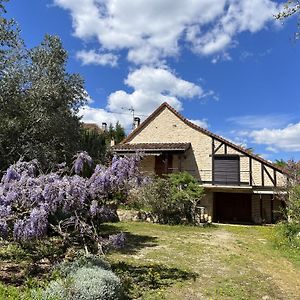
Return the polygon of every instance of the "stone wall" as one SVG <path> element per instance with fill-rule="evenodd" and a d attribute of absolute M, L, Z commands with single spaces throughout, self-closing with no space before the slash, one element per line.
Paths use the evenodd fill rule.
<path fill-rule="evenodd" d="M 156 118 L 155 118 L 136 135 L 128 143 L 169 143 L 174 142 L 191 143 L 191 148 L 186 152 L 182 161 L 182 168 L 195 176 L 198 180 L 205 181 L 212 181 L 212 137 L 204 133 L 200 132 L 188 125 L 179 118 L 171 111 L 167 108 L 164 108 Z M 240 156 L 240 165 L 241 175 L 240 177 L 242 182 L 250 182 L 250 170 L 249 157 L 243 153 L 227 145 L 226 148 L 227 154 L 235 154 Z M 265 186 L 273 187 L 273 183 L 265 172 L 262 180 L 262 163 L 254 158 L 252 158 L 252 168 L 253 186 L 261 186 L 264 180 Z M 276 176 L 278 184 L 284 184 L 285 176 L 276 170 Z M 217 152 L 217 154 L 225 154 L 225 146 L 223 145 Z M 274 172 L 272 168 L 265 166 L 272 178 L 274 176 Z M 215 139 L 215 148 L 221 143 Z M 175 168 L 177 162 L 176 160 L 172 161 Z"/>
<path fill-rule="evenodd" d="M 262 205 L 262 213 L 261 210 L 260 195 L 258 194 L 253 194 L 252 197 L 252 218 L 253 222 L 257 224 L 266 223 L 272 223 L 272 215 L 271 210 L 272 206 L 271 201 L 273 201 L 273 221 L 275 222 L 279 220 L 282 216 L 281 209 L 282 211 L 282 205 L 280 200 L 275 198 L 276 199 L 273 199 L 273 195 L 261 195 Z"/>

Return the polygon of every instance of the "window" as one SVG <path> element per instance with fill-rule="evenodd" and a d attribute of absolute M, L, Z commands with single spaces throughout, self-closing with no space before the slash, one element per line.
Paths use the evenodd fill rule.
<path fill-rule="evenodd" d="M 238 155 L 215 155 L 213 158 L 214 162 L 213 167 L 213 181 L 214 183 L 225 184 L 240 184 L 240 159 Z"/>

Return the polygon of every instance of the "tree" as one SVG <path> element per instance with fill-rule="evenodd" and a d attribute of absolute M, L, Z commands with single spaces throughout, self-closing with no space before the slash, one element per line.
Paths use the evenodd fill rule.
<path fill-rule="evenodd" d="M 288 175 L 288 179 L 286 185 L 281 190 L 282 193 L 279 193 L 279 197 L 285 202 L 285 208 L 283 212 L 286 218 L 286 220 L 277 226 L 278 234 L 278 240 L 277 244 L 281 247 L 286 245 L 290 247 L 295 250 L 300 249 L 300 242 L 299 238 L 300 232 L 300 161 L 296 162 L 296 161 L 291 160 L 286 162 L 284 169 Z"/>
<path fill-rule="evenodd" d="M 119 122 L 118 120 L 114 127 L 110 122 L 109 128 L 107 134 L 108 142 L 109 144 L 112 139 L 117 144 L 121 142 L 126 136 L 124 128 L 123 128 Z"/>
<path fill-rule="evenodd" d="M 118 121 L 115 126 L 115 133 L 114 135 L 116 144 L 120 143 L 125 137 L 126 136 L 125 133 L 124 129 L 120 124 Z"/>
<path fill-rule="evenodd" d="M 282 168 L 286 167 L 287 163 L 287 162 L 282 159 L 276 159 L 274 163 L 276 165 Z"/>
<path fill-rule="evenodd" d="M 279 20 L 283 20 L 287 18 L 300 13 L 300 1 L 298 0 L 290 0 L 286 2 L 284 6 L 284 9 L 276 15 L 275 16 L 276 19 Z M 295 33 L 295 39 L 297 39 L 300 37 L 300 33 L 299 31 Z M 300 31 L 300 23 L 298 23 L 298 27 Z"/>
<path fill-rule="evenodd" d="M 87 151 L 96 163 L 104 163 L 105 161 L 106 152 L 107 148 L 107 139 L 105 133 L 101 132 L 98 132 L 97 130 L 82 128 L 81 135 L 81 150 Z"/>
<path fill-rule="evenodd" d="M 5 12 L 3 2 L 1 0 L 0 31 L 0 121 L 0 170 L 5 168 L 22 157 L 27 160 L 37 158 L 44 169 L 51 167 L 60 162 L 65 161 L 69 162 L 80 146 L 80 120 L 77 115 L 79 107 L 84 104 L 86 96 L 83 85 L 83 81 L 79 75 L 66 73 L 67 54 L 59 38 L 54 36 L 46 35 L 41 44 L 33 49 L 27 49 L 21 39 L 17 25 L 13 20 L 7 20 L 2 16 Z"/>
<path fill-rule="evenodd" d="M 286 202 L 285 213 L 287 218 L 289 222 L 296 222 L 300 227 L 300 161 L 297 162 L 292 160 L 290 160 L 285 163 L 284 169 L 288 175 L 288 179 L 285 186 L 282 189 L 282 199 Z"/>

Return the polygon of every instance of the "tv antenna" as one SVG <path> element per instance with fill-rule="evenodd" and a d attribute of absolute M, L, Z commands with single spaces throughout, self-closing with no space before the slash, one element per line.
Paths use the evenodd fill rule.
<path fill-rule="evenodd" d="M 132 115 L 132 121 L 133 119 L 132 124 L 132 129 L 136 128 L 135 127 L 134 121 L 135 115 L 135 111 L 133 107 L 131 106 L 130 108 L 122 107 L 120 108 L 123 110 L 131 111 L 130 112 Z"/>

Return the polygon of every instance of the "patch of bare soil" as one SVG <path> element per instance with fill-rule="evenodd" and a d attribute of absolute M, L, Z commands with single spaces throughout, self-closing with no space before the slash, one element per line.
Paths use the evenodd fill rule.
<path fill-rule="evenodd" d="M 236 245 L 236 237 L 231 233 L 225 230 L 222 229 L 214 231 L 211 235 L 210 233 L 209 239 L 205 240 L 208 245 L 215 246 L 228 249 L 234 249 Z"/>
<path fill-rule="evenodd" d="M 52 265 L 48 259 L 42 259 L 34 263 L 28 262 L 21 262 L 15 263 L 11 261 L 4 261 L 6 260 L 0 262 L 0 281 L 4 283 L 17 286 L 21 285 L 30 277 L 41 278 L 45 276 L 51 271 Z"/>

